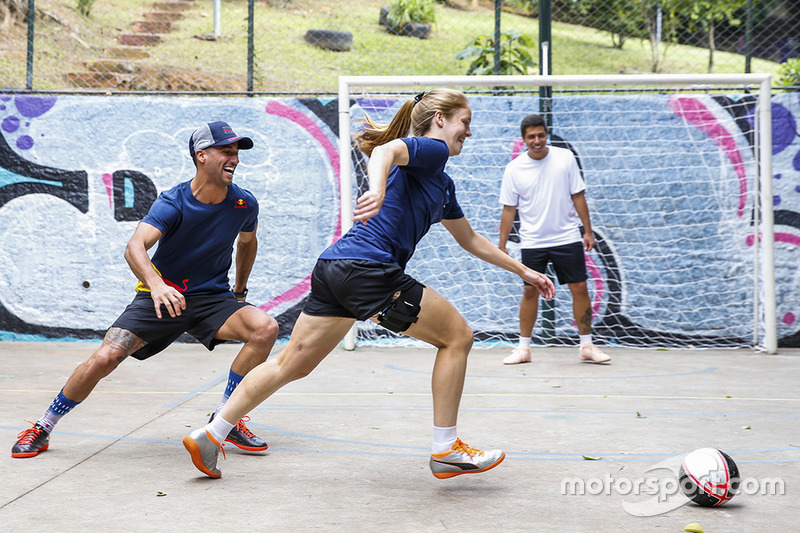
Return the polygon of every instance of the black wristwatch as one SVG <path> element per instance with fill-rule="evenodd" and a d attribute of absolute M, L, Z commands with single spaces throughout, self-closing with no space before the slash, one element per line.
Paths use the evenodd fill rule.
<path fill-rule="evenodd" d="M 248 289 L 246 287 L 242 292 L 238 292 L 234 291 L 233 293 L 236 299 L 246 299 L 246 297 L 248 293 Z"/>

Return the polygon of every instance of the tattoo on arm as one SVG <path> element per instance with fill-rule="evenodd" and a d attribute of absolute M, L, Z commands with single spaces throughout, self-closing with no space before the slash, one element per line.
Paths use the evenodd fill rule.
<path fill-rule="evenodd" d="M 114 350 L 122 352 L 117 358 L 118 362 L 122 362 L 128 356 L 147 344 L 146 342 L 131 332 L 120 328 L 111 327 L 107 332 L 103 341 L 107 345 Z"/>

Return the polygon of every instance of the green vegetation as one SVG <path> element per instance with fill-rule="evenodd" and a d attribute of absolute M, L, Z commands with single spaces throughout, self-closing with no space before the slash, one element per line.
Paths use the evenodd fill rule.
<path fill-rule="evenodd" d="M 533 74 L 532 70 L 536 65 L 531 53 L 531 49 L 535 49 L 537 43 L 529 36 L 519 34 L 515 32 L 502 32 L 500 36 L 499 57 L 497 68 L 497 75 L 522 75 Z M 495 43 L 494 36 L 481 35 L 470 42 L 465 49 L 459 52 L 455 57 L 460 60 L 474 58 L 467 71 L 468 75 L 490 75 L 495 74 Z"/>
<path fill-rule="evenodd" d="M 95 0 L 77 0 L 77 8 L 78 12 L 84 16 L 88 17 L 90 14 L 92 6 Z"/>
<path fill-rule="evenodd" d="M 436 14 L 434 0 L 394 0 L 390 5 L 388 16 L 392 23 L 398 26 L 408 23 L 416 23 L 433 24 L 436 20 Z"/>
<path fill-rule="evenodd" d="M 791 58 L 781 65 L 778 74 L 778 80 L 776 85 L 787 87 L 800 87 L 800 58 Z"/>
<path fill-rule="evenodd" d="M 258 0 L 255 12 L 255 91 L 316 94 L 335 94 L 339 75 L 423 75 L 466 74 L 471 61 L 456 59 L 456 55 L 478 36 L 494 34 L 494 2 L 448 2 L 463 6 L 458 9 L 439 4 L 436 8 L 436 23 L 429 39 L 418 39 L 388 34 L 378 22 L 380 9 L 391 0 L 364 0 L 357 2 L 337 0 Z M 53 17 L 37 17 L 34 88 L 39 90 L 70 89 L 63 80 L 64 73 L 83 70 L 87 61 L 107 57 L 109 49 L 119 46 L 118 34 L 128 32 L 150 4 L 134 0 L 102 0 L 93 4 L 90 19 L 77 12 L 75 0 L 37 0 L 37 8 Z M 150 58 L 143 60 L 152 69 L 165 72 L 178 67 L 219 80 L 228 87 L 241 90 L 247 73 L 247 0 L 227 0 L 222 3 L 222 38 L 212 42 L 195 38 L 213 31 L 212 2 L 197 2 L 160 45 L 150 48 Z M 615 48 L 609 33 L 577 25 L 553 23 L 553 74 L 600 74 L 647 73 L 651 71 L 650 45 L 647 39 L 627 38 L 624 48 Z M 0 88 L 25 88 L 25 27 L 18 24 L 0 36 Z M 661 73 L 707 73 L 708 50 L 672 44 L 661 62 Z M 353 32 L 353 49 L 348 52 L 324 51 L 303 41 L 307 29 L 325 29 Z M 502 31 L 526 35 L 538 42 L 538 20 L 511 13 L 503 13 Z M 719 52 L 715 53 L 714 72 L 744 72 L 744 56 Z M 777 73 L 779 64 L 753 59 L 752 71 Z"/>

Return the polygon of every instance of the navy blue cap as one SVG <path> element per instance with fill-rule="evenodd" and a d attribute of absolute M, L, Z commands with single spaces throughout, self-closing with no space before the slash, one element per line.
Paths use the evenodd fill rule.
<path fill-rule="evenodd" d="M 253 142 L 251 138 L 237 136 L 226 122 L 220 121 L 208 123 L 196 129 L 190 137 L 189 144 L 189 154 L 193 157 L 198 150 L 202 150 L 211 146 L 229 145 L 238 142 L 239 149 L 249 149 L 253 148 Z"/>

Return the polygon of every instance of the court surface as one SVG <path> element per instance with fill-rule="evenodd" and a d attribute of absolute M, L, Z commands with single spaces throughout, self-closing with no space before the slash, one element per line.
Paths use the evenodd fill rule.
<path fill-rule="evenodd" d="M 749 350 L 660 351 L 606 348 L 614 358 L 610 366 L 578 363 L 577 348 L 536 348 L 533 363 L 506 367 L 501 362 L 510 347 L 475 348 L 471 355 L 459 422 L 459 436 L 471 446 L 505 449 L 507 460 L 489 472 L 441 480 L 432 477 L 428 465 L 432 421 L 430 383 L 433 348 L 359 347 L 352 353 L 337 348 L 309 377 L 289 385 L 252 412 L 249 427 L 271 445 L 265 453 L 245 453 L 226 445 L 227 459 L 220 457 L 221 479 L 209 479 L 195 469 L 181 443 L 182 436 L 205 423 L 219 401 L 237 345 L 223 345 L 209 353 L 200 345 L 178 344 L 144 363 L 129 358 L 55 428 L 49 450 L 32 459 L 11 459 L 10 450 L 19 432 L 42 415 L 75 366 L 90 355 L 97 343 L 8 343 L 0 343 L 0 434 L 6 450 L 0 455 L 0 531 L 221 531 L 550 532 L 683 531 L 686 525 L 698 521 L 706 532 L 796 531 L 800 513 L 797 503 L 800 492 L 800 349 L 782 349 L 780 355 L 765 355 Z M 737 462 L 745 486 L 726 506 L 705 509 L 687 502 L 670 479 L 681 455 L 703 446 L 723 449 Z"/>

